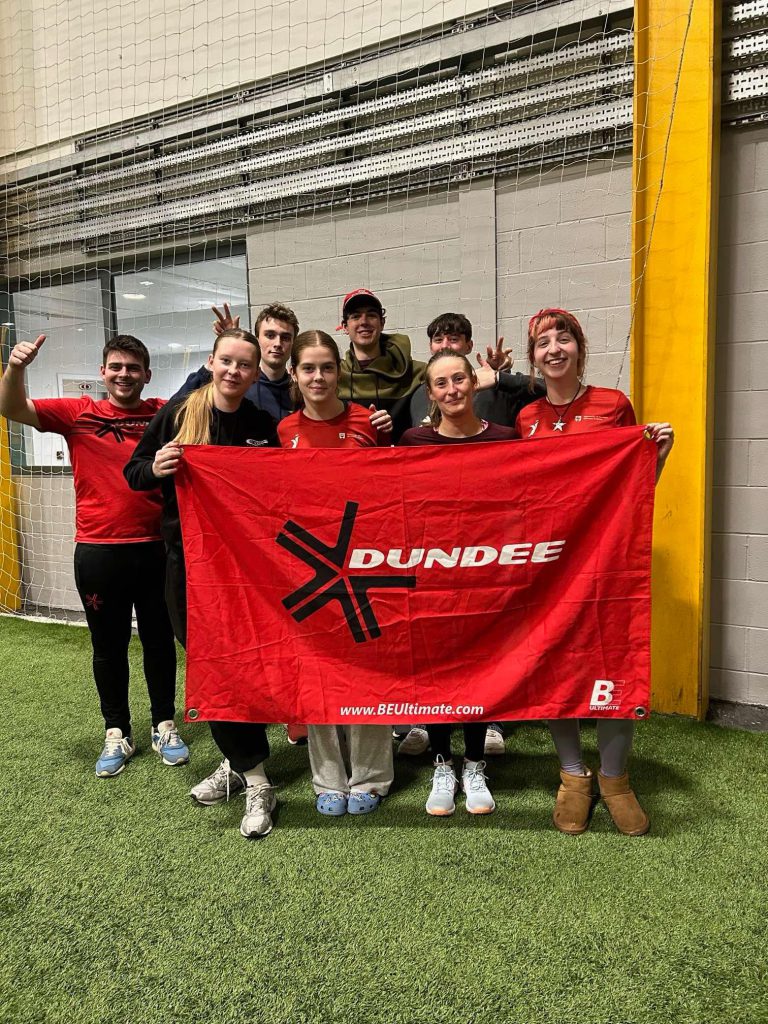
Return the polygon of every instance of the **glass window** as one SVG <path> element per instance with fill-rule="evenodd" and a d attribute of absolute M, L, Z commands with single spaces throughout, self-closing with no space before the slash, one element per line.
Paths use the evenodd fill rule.
<path fill-rule="evenodd" d="M 150 352 L 153 376 L 149 390 L 153 396 L 170 397 L 191 373 L 202 365 L 210 352 L 214 336 L 211 326 L 215 318 L 210 308 L 228 303 L 233 316 L 240 316 L 242 326 L 249 329 L 246 260 L 245 255 L 174 266 L 164 266 L 138 273 L 115 275 L 114 284 L 118 332 L 136 336 L 146 344 Z"/>

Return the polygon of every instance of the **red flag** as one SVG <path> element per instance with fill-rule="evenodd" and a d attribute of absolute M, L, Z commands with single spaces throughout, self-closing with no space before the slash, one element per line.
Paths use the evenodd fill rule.
<path fill-rule="evenodd" d="M 643 717 L 649 708 L 650 558 L 656 447 L 637 426 L 562 438 L 475 445 L 392 449 L 276 450 L 189 446 L 177 479 L 188 580 L 187 718 L 297 723 L 392 723 L 574 717 Z"/>

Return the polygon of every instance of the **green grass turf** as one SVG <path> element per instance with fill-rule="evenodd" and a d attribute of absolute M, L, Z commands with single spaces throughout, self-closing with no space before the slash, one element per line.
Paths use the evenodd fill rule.
<path fill-rule="evenodd" d="M 557 773 L 549 736 L 540 726 L 522 725 L 507 739 L 508 757 L 490 766 L 498 813 L 474 820 L 460 807 L 452 820 L 430 820 L 423 811 L 429 775 L 428 761 L 398 765 L 396 790 L 377 813 L 365 818 L 324 819 L 314 811 L 305 748 L 289 747 L 276 727 L 270 771 L 282 798 L 276 828 L 266 840 L 247 843 L 238 833 L 243 798 L 212 808 L 195 807 L 186 791 L 219 761 L 205 725 L 183 726 L 193 763 L 178 770 L 162 766 L 149 748 L 147 699 L 134 640 L 133 724 L 141 749 L 120 778 L 98 781 L 92 772 L 102 729 L 89 668 L 89 639 L 85 629 L 28 623 L 0 618 L 3 655 L 0 691 L 0 785 L 2 789 L 0 1019 L 14 1024 L 106 1022 L 404 1024 L 507 1022 L 595 1024 L 703 1024 L 767 1022 L 766 761 L 768 738 L 660 716 L 639 727 L 632 776 L 652 819 L 652 834 L 635 840 L 617 835 L 599 804 L 590 831 L 578 839 L 559 835 L 549 824 Z M 587 756 L 594 763 L 594 734 L 586 731 Z"/>

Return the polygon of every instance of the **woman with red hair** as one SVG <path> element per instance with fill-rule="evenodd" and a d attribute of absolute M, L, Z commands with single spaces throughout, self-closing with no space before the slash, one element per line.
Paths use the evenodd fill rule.
<path fill-rule="evenodd" d="M 529 320 L 527 350 L 532 383 L 539 374 L 547 388 L 545 396 L 524 407 L 517 416 L 516 427 L 521 438 L 554 437 L 636 424 L 635 413 L 629 400 L 621 391 L 584 384 L 583 377 L 587 356 L 587 342 L 580 323 L 572 313 L 561 309 L 547 308 L 540 311 Z M 600 761 L 597 785 L 618 830 L 626 835 L 643 835 L 651 824 L 629 784 L 627 763 L 633 740 L 634 721 L 601 718 L 597 723 L 597 738 Z M 558 830 L 570 834 L 579 834 L 587 830 L 592 800 L 592 774 L 583 763 L 579 720 L 563 719 L 548 722 L 560 762 L 561 785 L 558 792 L 553 819 Z M 669 423 L 647 424 L 650 435 L 658 445 L 657 481 L 674 442 L 674 433 Z"/>

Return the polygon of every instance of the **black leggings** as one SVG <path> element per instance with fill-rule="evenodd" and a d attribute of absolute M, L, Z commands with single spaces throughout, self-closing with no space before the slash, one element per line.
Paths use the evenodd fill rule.
<path fill-rule="evenodd" d="M 93 646 L 93 671 L 106 728 L 120 728 L 125 736 L 131 735 L 128 647 L 131 636 L 132 611 L 135 607 L 139 635 L 142 646 L 144 671 L 149 694 L 153 727 L 175 715 L 176 653 L 173 634 L 164 599 L 165 567 L 165 549 L 161 541 L 144 543 L 76 544 L 74 559 L 75 581 L 84 608 Z"/>
<path fill-rule="evenodd" d="M 470 761 L 478 761 L 483 760 L 487 723 L 463 723 L 465 751 L 464 757 Z M 429 737 L 433 758 L 440 755 L 447 761 L 451 759 L 451 733 L 453 728 L 451 724 L 432 724 L 426 726 Z"/>
<path fill-rule="evenodd" d="M 270 750 L 265 725 L 257 723 L 225 722 L 210 721 L 209 725 L 214 742 L 235 771 L 242 773 L 254 768 L 269 756 Z M 186 648 L 187 617 L 186 594 L 186 576 L 183 552 L 175 547 L 169 547 L 167 553 L 166 599 L 175 635 L 180 644 Z"/>

